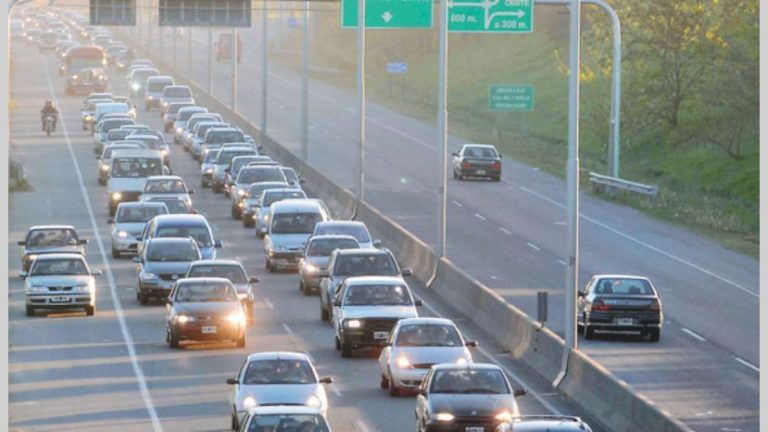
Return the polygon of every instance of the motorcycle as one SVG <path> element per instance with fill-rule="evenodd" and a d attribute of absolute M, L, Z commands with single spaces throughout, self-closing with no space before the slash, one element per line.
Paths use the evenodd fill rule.
<path fill-rule="evenodd" d="M 52 114 L 47 114 L 44 119 L 44 132 L 45 130 L 47 136 L 50 136 L 52 131 L 54 131 L 54 126 L 56 118 L 56 116 Z"/>

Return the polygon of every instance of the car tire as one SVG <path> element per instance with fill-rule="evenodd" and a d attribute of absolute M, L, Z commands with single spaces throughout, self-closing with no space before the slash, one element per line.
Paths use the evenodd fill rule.
<path fill-rule="evenodd" d="M 142 305 L 146 305 L 149 303 L 149 299 L 147 294 L 140 292 L 138 294 L 138 299 L 140 304 Z"/>
<path fill-rule="evenodd" d="M 390 382 L 389 387 L 389 396 L 392 397 L 398 397 L 402 394 L 401 393 L 400 389 L 393 383 L 395 382 Z"/>
<path fill-rule="evenodd" d="M 26 316 L 31 317 L 35 315 L 35 311 L 34 307 L 30 306 L 26 306 Z"/>
<path fill-rule="evenodd" d="M 106 179 L 99 178 L 98 180 L 98 184 L 102 186 L 106 186 L 107 182 Z"/>
<path fill-rule="evenodd" d="M 232 412 L 231 417 L 231 428 L 233 431 L 237 431 L 239 427 L 239 422 L 236 414 Z"/>
<path fill-rule="evenodd" d="M 320 307 L 321 320 L 325 322 L 329 321 L 329 314 L 327 310 L 322 308 L 322 303 Z"/>
<path fill-rule="evenodd" d="M 221 187 L 219 184 L 218 186 L 216 182 L 213 182 L 211 186 L 211 188 L 214 193 L 217 193 L 221 192 Z"/>
<path fill-rule="evenodd" d="M 180 346 L 180 342 L 179 337 L 172 331 L 174 330 L 169 330 L 169 338 L 168 336 L 169 343 L 169 347 L 173 349 L 178 349 Z"/>
<path fill-rule="evenodd" d="M 202 188 L 206 188 L 208 187 L 208 183 L 203 179 L 201 179 L 201 186 Z"/>
<path fill-rule="evenodd" d="M 660 329 L 656 328 L 652 328 L 647 331 L 648 337 L 648 341 L 651 342 L 655 342 L 653 343 L 659 342 L 660 338 Z"/>
<path fill-rule="evenodd" d="M 590 326 L 585 323 L 584 328 L 584 338 L 588 340 L 596 338 L 595 337 L 595 331 Z"/>
<path fill-rule="evenodd" d="M 458 179 L 458 175 L 455 169 L 452 170 L 453 178 L 454 179 Z"/>
<path fill-rule="evenodd" d="M 240 338 L 239 337 L 236 341 L 237 348 L 244 348 L 246 345 L 246 336 L 244 331 L 243 334 Z"/>
<path fill-rule="evenodd" d="M 352 354 L 352 349 L 350 344 L 345 343 L 341 343 L 340 349 L 342 358 L 350 358 Z"/>
<path fill-rule="evenodd" d="M 277 267 L 270 262 L 269 264 L 268 262 L 268 269 L 270 273 L 275 273 L 277 271 Z"/>
<path fill-rule="evenodd" d="M 121 255 L 119 251 L 113 248 L 112 247 L 111 254 L 114 259 L 120 259 Z"/>
<path fill-rule="evenodd" d="M 239 211 L 239 207 L 236 206 L 231 208 L 231 214 L 232 218 L 236 220 L 240 220 L 241 218 L 241 211 Z"/>
<path fill-rule="evenodd" d="M 94 316 L 96 308 L 94 304 L 94 306 L 86 306 L 85 311 L 87 316 Z"/>
<path fill-rule="evenodd" d="M 256 225 L 255 224 L 253 220 L 249 221 L 245 218 L 242 219 L 244 228 L 252 228 Z"/>
<path fill-rule="evenodd" d="M 390 385 L 390 382 L 382 373 L 380 383 L 380 388 L 384 389 L 388 389 Z"/>
<path fill-rule="evenodd" d="M 299 287 L 299 291 L 302 293 L 306 294 L 305 292 L 305 288 L 303 280 L 303 278 L 300 278 Z"/>
<path fill-rule="evenodd" d="M 335 349 L 336 351 L 340 351 L 341 347 L 341 345 L 340 341 L 338 337 L 334 337 L 335 343 Z"/>
<path fill-rule="evenodd" d="M 496 176 L 491 179 L 495 182 L 499 182 L 501 181 L 501 177 L 500 176 Z"/>

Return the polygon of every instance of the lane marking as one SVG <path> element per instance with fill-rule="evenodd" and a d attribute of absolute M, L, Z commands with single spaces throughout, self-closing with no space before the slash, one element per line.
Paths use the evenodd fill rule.
<path fill-rule="evenodd" d="M 459 202 L 455 200 L 452 200 L 452 203 L 458 207 L 464 207 L 462 206 L 464 205 Z"/>
<path fill-rule="evenodd" d="M 566 224 L 566 222 L 562 221 L 556 221 L 555 220 L 554 225 L 561 226 L 565 226 Z"/>
<path fill-rule="evenodd" d="M 715 273 L 705 268 L 678 257 L 670 253 L 649 244 L 630 235 L 626 234 L 619 230 L 609 226 L 580 212 L 580 217 L 619 236 L 636 243 L 658 253 L 697 270 L 749 294 L 755 297 L 760 298 L 759 294 L 741 285 Z M 525 187 L 521 186 L 521 190 L 526 192 L 561 208 L 565 209 L 565 206 L 556 201 Z"/>
<path fill-rule="evenodd" d="M 338 388 L 334 383 L 332 383 L 328 385 L 328 387 L 337 397 L 342 398 L 343 396 L 341 392 Z"/>
<path fill-rule="evenodd" d="M 512 232 L 507 229 L 503 227 L 499 227 L 499 230 L 504 233 L 508 235 L 512 235 Z"/>
<path fill-rule="evenodd" d="M 560 259 L 558 260 L 557 261 L 557 262 L 564 266 L 567 266 L 567 264 L 564 260 Z"/>
<path fill-rule="evenodd" d="M 474 213 L 474 216 L 484 221 L 487 220 L 484 216 L 478 213 Z"/>
<path fill-rule="evenodd" d="M 126 323 L 122 306 L 117 294 L 115 279 L 105 250 L 96 220 L 78 163 L 67 129 L 65 117 L 62 109 L 59 113 L 59 124 L 63 133 L 69 154 L 74 166 L 75 172 L 90 220 L 91 226 L 106 274 L 113 305 L 127 350 L 134 373 L 137 379 L 139 388 L 146 408 L 151 420 L 154 432 L 159 432 L 163 431 L 148 388 L 144 374 L 139 364 L 132 336 Z M 46 59 L 41 56 L 52 99 L 59 106 L 53 87 Z"/>
<path fill-rule="evenodd" d="M 266 306 L 270 309 L 274 309 L 274 305 L 266 298 L 263 299 L 263 300 Z"/>
<path fill-rule="evenodd" d="M 682 327 L 681 330 L 686 333 L 693 337 L 701 342 L 706 342 L 706 340 L 705 338 L 690 330 L 684 327 Z"/>
<path fill-rule="evenodd" d="M 282 322 L 282 326 L 288 334 L 293 334 L 293 332 L 292 330 L 287 324 L 283 323 Z"/>
<path fill-rule="evenodd" d="M 536 245 L 528 241 L 527 246 L 537 251 L 541 251 L 541 249 Z"/>
<path fill-rule="evenodd" d="M 756 372 L 759 373 L 760 371 L 760 369 L 756 366 L 738 357 L 735 357 L 735 360 L 740 363 L 752 369 Z"/>
<path fill-rule="evenodd" d="M 362 432 L 370 432 L 370 431 L 362 420 L 358 420 L 354 423 L 357 425 L 359 431 Z"/>

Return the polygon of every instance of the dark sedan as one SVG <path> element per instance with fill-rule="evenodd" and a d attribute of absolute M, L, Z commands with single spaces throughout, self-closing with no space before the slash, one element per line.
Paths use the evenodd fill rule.
<path fill-rule="evenodd" d="M 506 376 L 498 365 L 479 363 L 462 365 L 447 363 L 433 366 L 427 374 L 418 390 L 416 405 L 417 432 L 492 432 L 499 426 L 519 416 L 519 410 L 515 398 L 527 393 L 523 389 L 513 390 Z"/>
<path fill-rule="evenodd" d="M 166 339 L 171 348 L 178 348 L 182 340 L 226 340 L 236 342 L 238 348 L 243 348 L 246 343 L 246 317 L 244 313 L 235 288 L 229 280 L 222 278 L 190 278 L 177 281 L 167 301 L 168 310 L 166 328 Z"/>
<path fill-rule="evenodd" d="M 453 178 L 462 180 L 467 177 L 478 177 L 489 178 L 495 181 L 500 181 L 502 172 L 501 155 L 493 146 L 481 144 L 466 144 L 457 152 L 452 153 Z"/>
<path fill-rule="evenodd" d="M 661 300 L 655 288 L 649 279 L 641 276 L 621 275 L 595 275 L 588 283 L 584 291 L 579 291 L 577 323 L 587 339 L 595 338 L 595 331 L 627 331 L 640 332 L 643 337 L 653 342 L 658 342 L 663 324 L 663 316 Z"/>

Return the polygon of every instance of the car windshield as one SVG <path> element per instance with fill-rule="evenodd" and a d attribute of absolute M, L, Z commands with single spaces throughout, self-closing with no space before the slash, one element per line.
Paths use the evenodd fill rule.
<path fill-rule="evenodd" d="M 161 142 L 157 137 L 145 135 L 129 135 L 126 139 L 132 140 L 139 141 L 144 143 L 148 149 L 156 150 L 160 150 L 163 146 Z"/>
<path fill-rule="evenodd" d="M 70 229 L 41 229 L 39 230 L 35 230 L 29 233 L 26 242 L 26 247 L 68 246 L 73 246 L 79 243 L 77 235 L 75 231 Z"/>
<path fill-rule="evenodd" d="M 243 268 L 237 265 L 221 264 L 207 264 L 205 265 L 196 265 L 191 268 L 187 277 L 209 277 L 224 278 L 229 280 L 234 284 L 240 285 L 248 283 Z"/>
<path fill-rule="evenodd" d="M 176 198 L 161 199 L 152 199 L 147 201 L 152 202 L 161 202 L 165 203 L 169 214 L 189 214 L 191 209 L 187 205 L 184 201 Z"/>
<path fill-rule="evenodd" d="M 316 223 L 322 221 L 322 215 L 319 213 L 277 213 L 274 217 L 271 227 L 271 234 L 311 234 Z"/>
<path fill-rule="evenodd" d="M 410 324 L 401 326 L 397 335 L 396 346 L 414 347 L 415 346 L 454 347 L 459 347 L 463 345 L 460 336 L 454 327 L 450 325 L 438 324 Z"/>
<path fill-rule="evenodd" d="M 603 278 L 595 286 L 595 294 L 636 295 L 653 295 L 654 292 L 651 286 L 646 280 L 631 278 Z"/>
<path fill-rule="evenodd" d="M 160 180 L 157 180 L 151 180 L 147 181 L 144 191 L 146 193 L 175 194 L 179 194 L 188 193 L 183 180 L 177 179 L 164 179 Z"/>
<path fill-rule="evenodd" d="M 107 141 L 111 141 L 122 140 L 133 132 L 133 131 L 127 129 L 117 128 L 119 129 L 115 129 L 109 130 L 109 131 L 107 135 Z"/>
<path fill-rule="evenodd" d="M 461 369 L 459 370 L 439 370 L 435 372 L 430 391 L 432 393 L 457 394 L 506 394 L 511 393 L 502 372 L 496 369 Z"/>
<path fill-rule="evenodd" d="M 172 262 L 181 262 L 194 261 L 200 259 L 200 256 L 197 250 L 191 242 L 183 242 L 161 243 L 150 243 L 147 253 L 147 261 Z"/>
<path fill-rule="evenodd" d="M 369 255 L 346 255 L 338 257 L 334 270 L 334 274 L 342 276 L 360 276 L 364 275 L 379 276 L 391 276 L 398 275 L 398 270 L 392 258 L 387 254 L 373 254 Z"/>
<path fill-rule="evenodd" d="M 118 157 L 113 163 L 111 170 L 111 177 L 116 178 L 143 178 L 162 174 L 162 162 L 160 158 L 126 157 Z"/>
<path fill-rule="evenodd" d="M 167 227 L 160 227 L 157 232 L 157 237 L 169 237 L 192 238 L 197 241 L 199 247 L 212 247 L 212 242 L 209 230 L 206 226 L 171 226 Z"/>
<path fill-rule="evenodd" d="M 246 432 L 331 432 L 326 422 L 320 415 L 314 414 L 265 414 L 263 415 L 254 415 L 249 424 Z"/>
<path fill-rule="evenodd" d="M 218 149 L 211 149 L 206 155 L 204 162 L 207 163 L 214 163 L 218 158 L 218 157 L 220 150 Z"/>
<path fill-rule="evenodd" d="M 121 127 L 121 126 L 134 123 L 134 121 L 130 119 L 126 118 L 121 118 L 119 119 L 112 119 L 104 121 L 102 126 L 101 131 L 105 133 L 117 128 Z"/>
<path fill-rule="evenodd" d="M 197 127 L 197 130 L 196 134 L 198 138 L 202 138 L 206 134 L 207 130 L 213 127 L 218 127 L 225 126 L 222 124 L 216 123 L 213 123 L 209 124 L 202 124 Z"/>
<path fill-rule="evenodd" d="M 359 247 L 358 242 L 352 239 L 345 239 L 320 239 L 311 241 L 307 253 L 308 256 L 319 256 L 323 257 L 328 256 L 336 249 L 354 249 Z"/>
<path fill-rule="evenodd" d="M 171 80 L 152 80 L 148 85 L 147 90 L 153 92 L 159 92 L 163 90 L 166 86 L 173 85 L 173 81 Z"/>
<path fill-rule="evenodd" d="M 238 299 L 237 294 L 230 284 L 205 282 L 206 283 L 191 282 L 179 284 L 176 290 L 174 300 L 178 302 L 236 302 Z"/>
<path fill-rule="evenodd" d="M 355 285 L 347 288 L 344 298 L 344 306 L 385 306 L 389 305 L 404 306 L 409 306 L 413 304 L 406 288 L 402 285 L 376 284 L 369 285 Z"/>
<path fill-rule="evenodd" d="M 270 192 L 265 194 L 263 200 L 262 206 L 267 207 L 271 206 L 272 203 L 280 201 L 286 199 L 299 199 L 306 198 L 306 195 L 303 191 L 297 190 L 295 191 L 290 191 Z"/>
<path fill-rule="evenodd" d="M 181 108 L 193 105 L 190 103 L 172 103 L 168 105 L 167 113 L 170 114 L 177 114 Z"/>
<path fill-rule="evenodd" d="M 31 271 L 31 276 L 43 276 L 66 275 L 87 275 L 89 274 L 86 266 L 82 259 L 67 259 L 48 259 L 35 261 L 34 267 Z"/>
<path fill-rule="evenodd" d="M 282 182 L 287 183 L 284 175 L 279 167 L 271 166 L 266 167 L 262 166 L 260 167 L 255 167 L 242 169 L 238 175 L 237 183 L 244 184 L 262 182 Z"/>
<path fill-rule="evenodd" d="M 189 88 L 183 87 L 172 87 L 166 88 L 163 92 L 163 97 L 191 97 L 191 92 Z"/>
<path fill-rule="evenodd" d="M 466 147 L 464 151 L 464 156 L 467 157 L 490 158 L 497 158 L 498 156 L 496 150 L 486 147 Z"/>
<path fill-rule="evenodd" d="M 150 205 L 146 206 L 140 205 L 142 206 L 120 206 L 116 218 L 116 223 L 138 223 L 147 222 L 155 216 L 168 213 L 164 207 L 157 205 Z"/>
<path fill-rule="evenodd" d="M 288 187 L 288 183 L 281 183 L 277 184 L 269 182 L 262 182 L 251 185 L 250 189 L 248 193 L 250 198 L 259 198 L 265 190 L 284 187 Z"/>
<path fill-rule="evenodd" d="M 330 235 L 334 234 L 339 235 L 349 235 L 355 237 L 356 240 L 361 243 L 371 241 L 366 229 L 364 226 L 356 224 L 343 225 L 339 224 L 324 225 L 326 224 L 316 227 L 314 235 Z"/>
<path fill-rule="evenodd" d="M 219 165 L 230 164 L 233 158 L 237 156 L 248 155 L 254 154 L 253 150 L 242 150 L 238 151 L 230 151 L 220 152 L 219 156 L 216 162 Z"/>
<path fill-rule="evenodd" d="M 206 138 L 206 143 L 227 143 L 231 142 L 238 143 L 245 142 L 244 136 L 241 132 L 237 131 L 212 131 Z"/>
<path fill-rule="evenodd" d="M 283 168 L 281 168 L 288 181 L 289 182 L 294 183 L 298 183 L 299 179 L 297 173 L 291 168 L 281 167 Z"/>
<path fill-rule="evenodd" d="M 179 112 L 177 119 L 179 121 L 186 121 L 194 114 L 204 112 L 206 112 L 202 109 L 196 109 L 194 110 L 179 110 L 182 112 Z"/>
<path fill-rule="evenodd" d="M 270 360 L 258 360 L 250 362 L 245 371 L 242 384 L 247 385 L 272 384 L 311 384 L 317 382 L 314 374 L 308 362 L 303 360 L 276 359 Z"/>

